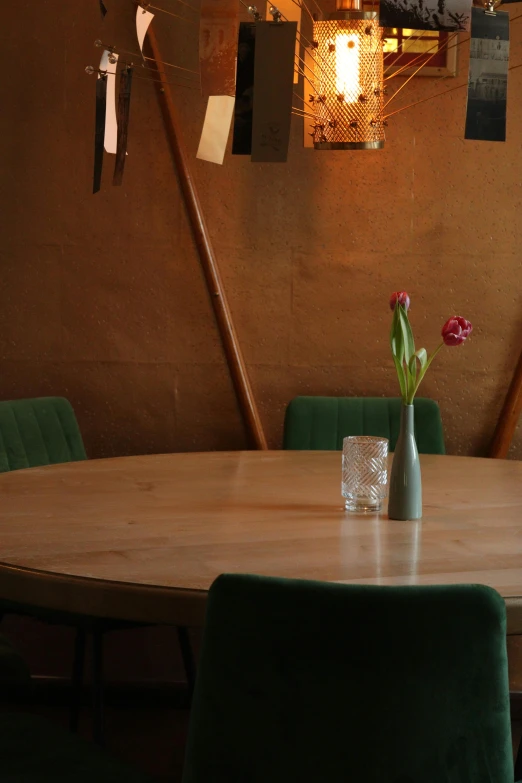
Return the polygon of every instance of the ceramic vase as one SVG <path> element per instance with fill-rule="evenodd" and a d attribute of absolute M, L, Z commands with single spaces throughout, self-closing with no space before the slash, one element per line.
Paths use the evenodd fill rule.
<path fill-rule="evenodd" d="M 389 491 L 388 513 L 389 519 L 400 520 L 416 520 L 422 518 L 422 490 L 420 464 L 414 433 L 414 405 L 402 405 L 400 431 L 395 449 L 391 471 Z"/>

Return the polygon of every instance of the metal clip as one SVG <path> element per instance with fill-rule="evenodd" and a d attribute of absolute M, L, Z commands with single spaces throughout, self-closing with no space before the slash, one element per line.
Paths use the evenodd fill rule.
<path fill-rule="evenodd" d="M 252 16 L 256 22 L 260 21 L 261 20 L 261 16 L 256 6 L 254 5 L 250 5 L 252 6 L 248 6 L 248 11 Z"/>

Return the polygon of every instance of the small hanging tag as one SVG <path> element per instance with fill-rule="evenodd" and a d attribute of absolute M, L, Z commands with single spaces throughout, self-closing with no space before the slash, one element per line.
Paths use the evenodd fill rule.
<path fill-rule="evenodd" d="M 506 141 L 506 120 L 509 55 L 509 16 L 507 12 L 496 11 L 494 15 L 486 13 L 483 9 L 473 7 L 472 14 L 467 109 L 466 114 L 465 138 L 471 140 Z"/>
<path fill-rule="evenodd" d="M 117 127 L 115 86 L 117 65 L 119 54 L 112 53 L 108 50 L 104 50 L 100 62 L 99 71 L 106 72 L 107 90 L 105 124 L 104 145 L 105 151 L 112 154 L 116 154 L 117 142 Z"/>
<path fill-rule="evenodd" d="M 101 185 L 101 179 L 103 163 L 105 124 L 107 89 L 107 76 L 102 74 L 96 81 L 96 99 L 95 122 L 94 168 L 93 181 L 93 194 L 99 192 Z"/>
<path fill-rule="evenodd" d="M 288 153 L 293 95 L 293 83 L 295 48 L 297 22 L 258 22 L 256 28 L 254 91 L 252 131 L 252 162 L 286 162 Z"/>
<path fill-rule="evenodd" d="M 113 179 L 113 185 L 121 185 L 123 177 L 126 156 L 127 146 L 131 91 L 132 81 L 132 68 L 129 67 L 122 70 L 120 77 L 120 83 L 118 101 L 117 120 L 118 124 L 117 145 L 115 165 Z"/>
<path fill-rule="evenodd" d="M 102 18 L 107 14 L 107 9 L 103 1 L 104 0 L 99 0 L 99 5 Z"/>
<path fill-rule="evenodd" d="M 143 44 L 145 36 L 150 25 L 154 18 L 154 14 L 146 10 L 139 5 L 136 12 L 136 31 L 140 50 L 143 54 Z"/>
<path fill-rule="evenodd" d="M 235 100 L 229 96 L 211 96 L 208 100 L 207 108 L 201 137 L 196 158 L 222 165 L 229 135 Z"/>

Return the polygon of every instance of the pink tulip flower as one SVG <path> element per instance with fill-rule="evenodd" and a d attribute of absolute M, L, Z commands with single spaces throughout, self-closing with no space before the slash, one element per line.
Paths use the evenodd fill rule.
<path fill-rule="evenodd" d="M 460 345 L 465 342 L 468 337 L 471 333 L 473 328 L 471 323 L 465 319 L 459 316 L 454 316 L 447 321 L 444 325 L 441 332 L 444 344 L 448 346 L 455 346 Z"/>

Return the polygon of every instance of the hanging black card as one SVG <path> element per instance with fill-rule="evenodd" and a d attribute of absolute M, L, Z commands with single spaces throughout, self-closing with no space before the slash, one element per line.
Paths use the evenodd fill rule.
<path fill-rule="evenodd" d="M 232 154 L 241 154 L 250 155 L 252 147 L 252 130 L 254 83 L 255 41 L 256 25 L 252 23 L 241 22 L 239 26 L 236 77 Z"/>
<path fill-rule="evenodd" d="M 107 9 L 103 1 L 104 0 L 99 0 L 99 5 L 102 18 L 107 14 Z"/>
<path fill-rule="evenodd" d="M 509 58 L 509 16 L 505 11 L 488 14 L 481 8 L 472 8 L 472 19 L 469 70 L 468 93 L 465 132 L 465 138 L 474 140 L 505 141 L 506 131 L 507 86 Z"/>
<path fill-rule="evenodd" d="M 100 191 L 103 160 L 106 111 L 107 89 L 107 75 L 100 75 L 96 82 L 96 99 L 95 122 L 94 170 L 93 183 L 93 193 Z"/>
<path fill-rule="evenodd" d="M 297 22 L 263 22 L 256 23 L 256 33 L 253 116 L 252 127 L 252 162 L 286 162 L 288 152 L 294 83 L 293 83 Z"/>
<path fill-rule="evenodd" d="M 115 164 L 113 179 L 113 185 L 121 185 L 122 183 L 124 169 L 127 150 L 128 126 L 129 122 L 130 102 L 132 79 L 132 68 L 124 68 L 120 75 L 120 81 L 117 111 L 117 121 L 118 125 L 117 136 L 117 146 Z"/>

